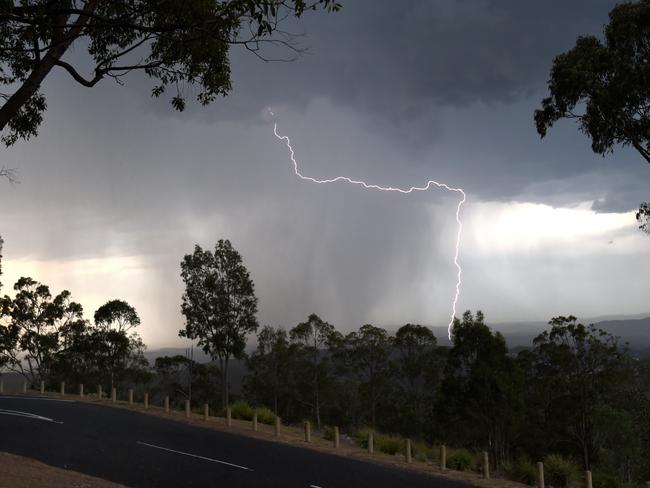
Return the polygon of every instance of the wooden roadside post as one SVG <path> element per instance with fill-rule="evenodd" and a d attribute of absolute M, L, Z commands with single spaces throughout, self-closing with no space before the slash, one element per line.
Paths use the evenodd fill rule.
<path fill-rule="evenodd" d="M 82 399 L 84 396 L 84 386 L 83 384 L 79 384 L 79 395 Z"/>
<path fill-rule="evenodd" d="M 544 471 L 544 466 L 542 462 L 537 462 L 537 472 L 538 488 L 545 488 Z"/>
<path fill-rule="evenodd" d="M 98 386 L 98 393 L 97 393 L 99 401 L 100 400 L 102 400 L 103 393 L 102 392 L 102 386 L 100 383 Z"/>
<path fill-rule="evenodd" d="M 148 409 L 149 407 L 149 396 L 148 392 L 145 392 L 144 395 L 144 409 Z"/>
<path fill-rule="evenodd" d="M 232 425 L 232 414 L 231 407 L 227 407 L 226 410 L 226 423 L 228 427 L 231 427 Z"/>
<path fill-rule="evenodd" d="M 490 479 L 490 474 L 489 457 L 487 452 L 483 450 L 483 478 L 486 479 Z"/>
<path fill-rule="evenodd" d="M 304 426 L 305 442 L 310 443 L 311 441 L 311 426 L 310 421 L 305 421 Z"/>
<path fill-rule="evenodd" d="M 189 399 L 186 399 L 185 402 L 185 416 L 186 418 L 190 418 L 190 403 Z"/>
<path fill-rule="evenodd" d="M 117 399 L 117 396 L 116 387 L 112 387 L 111 394 L 111 399 L 112 403 L 116 403 Z"/>
<path fill-rule="evenodd" d="M 372 431 L 371 430 L 368 434 L 368 452 L 369 454 L 373 454 L 374 452 L 374 435 Z"/>
<path fill-rule="evenodd" d="M 60 385 L 60 393 L 62 396 L 65 395 L 65 381 L 62 381 Z"/>
<path fill-rule="evenodd" d="M 0 394 L 3 393 L 4 393 L 4 381 L 1 377 L 0 379 Z"/>
<path fill-rule="evenodd" d="M 204 405 L 204 420 L 207 421 L 208 421 L 209 417 L 209 406 L 206 402 Z"/>
<path fill-rule="evenodd" d="M 440 463 L 441 471 L 445 471 L 446 469 L 446 447 L 445 445 L 441 445 L 440 452 Z"/>
<path fill-rule="evenodd" d="M 592 474 L 590 470 L 586 470 L 588 471 L 585 471 L 585 488 L 592 488 Z"/>
<path fill-rule="evenodd" d="M 334 448 L 338 449 L 340 445 L 339 429 L 338 426 L 334 426 L 333 428 L 334 440 L 333 438 L 334 444 Z"/>
<path fill-rule="evenodd" d="M 164 401 L 164 409 L 166 413 L 168 413 L 170 412 L 169 403 L 169 396 L 165 396 Z"/>
<path fill-rule="evenodd" d="M 410 439 L 406 439 L 406 462 L 408 463 L 412 463 L 412 448 L 411 441 Z"/>
<path fill-rule="evenodd" d="M 23 381 L 23 385 L 22 392 L 25 393 L 27 392 L 27 380 L 24 379 Z"/>
<path fill-rule="evenodd" d="M 281 418 L 278 416 L 276 416 L 275 423 L 275 436 L 278 437 L 280 436 L 281 430 Z"/>
<path fill-rule="evenodd" d="M 256 432 L 258 431 L 258 418 L 257 409 L 255 409 L 253 413 L 252 426 L 253 431 Z"/>
<path fill-rule="evenodd" d="M 44 391 L 45 387 L 44 385 L 45 385 L 43 380 L 41 380 L 40 383 L 40 394 L 43 395 L 44 395 Z"/>
<path fill-rule="evenodd" d="M 133 405 L 133 389 L 129 389 L 128 392 L 128 403 L 129 405 Z"/>

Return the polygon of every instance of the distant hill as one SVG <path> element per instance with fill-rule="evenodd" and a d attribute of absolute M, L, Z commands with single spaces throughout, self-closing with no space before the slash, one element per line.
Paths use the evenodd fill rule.
<path fill-rule="evenodd" d="M 151 365 L 153 365 L 156 358 L 166 356 L 172 357 L 177 355 L 186 356 L 187 348 L 162 348 L 147 350 L 145 351 L 144 355 Z M 211 358 L 199 348 L 195 347 L 192 352 L 194 361 L 201 363 L 209 362 Z"/>
<path fill-rule="evenodd" d="M 601 316 L 592 318 L 578 319 L 583 324 L 594 324 L 598 327 L 620 338 L 622 343 L 628 343 L 631 351 L 637 355 L 650 358 L 650 313 L 626 316 L 616 315 Z M 547 322 L 536 321 L 535 322 L 488 323 L 489 327 L 502 333 L 506 339 L 509 349 L 516 351 L 530 347 L 534 338 L 549 327 Z M 152 365 L 156 357 L 167 355 L 172 356 L 176 354 L 185 355 L 185 348 L 164 348 L 147 351 L 145 355 Z M 447 327 L 434 326 L 432 328 L 439 345 L 447 346 L 451 344 L 448 338 Z M 194 348 L 194 360 L 200 362 L 209 362 L 209 357 L 199 350 Z M 256 345 L 250 340 L 246 352 L 251 352 Z M 389 327 L 387 329 L 393 332 L 397 330 L 397 326 Z"/>
<path fill-rule="evenodd" d="M 623 343 L 628 342 L 632 351 L 645 351 L 650 355 L 650 313 L 627 316 L 613 315 L 590 318 L 578 318 L 579 322 L 585 324 L 594 324 L 598 327 L 616 336 L 620 337 Z M 510 349 L 518 350 L 532 346 L 533 339 L 543 331 L 550 327 L 547 322 L 530 322 L 487 323 L 492 330 L 500 331 L 506 339 Z M 447 327 L 438 327 L 432 327 L 439 345 L 451 345 L 448 336 Z M 388 327 L 390 331 L 395 331 L 399 327 Z"/>
<path fill-rule="evenodd" d="M 642 318 L 623 318 L 603 320 L 591 319 L 579 319 L 579 322 L 586 324 L 593 324 L 598 328 L 620 338 L 622 343 L 627 343 L 632 353 L 639 357 L 650 358 L 650 315 Z M 517 350 L 531 346 L 534 338 L 540 333 L 550 327 L 547 323 L 539 322 L 528 322 L 530 323 L 489 324 L 492 329 L 500 331 L 507 340 L 509 348 Z"/>

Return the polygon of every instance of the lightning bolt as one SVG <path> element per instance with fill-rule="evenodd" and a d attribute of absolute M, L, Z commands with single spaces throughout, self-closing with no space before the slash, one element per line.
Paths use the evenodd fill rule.
<path fill-rule="evenodd" d="M 456 307 L 460 293 L 462 269 L 459 262 L 459 252 L 462 230 L 462 223 L 460 219 L 460 213 L 462 205 L 466 202 L 466 194 L 462 188 L 454 188 L 442 183 L 432 180 L 427 181 L 426 185 L 420 187 L 414 186 L 406 189 L 394 187 L 385 187 L 374 184 L 369 184 L 361 180 L 354 180 L 345 176 L 339 176 L 329 179 L 320 180 L 304 175 L 300 172 L 298 163 L 295 157 L 295 153 L 290 140 L 289 136 L 283 136 L 278 133 L 277 122 L 274 122 L 274 134 L 277 139 L 285 142 L 290 154 L 290 159 L 293 164 L 295 175 L 302 180 L 319 184 L 323 184 L 341 182 L 346 182 L 355 185 L 361 186 L 365 189 L 389 192 L 397 192 L 403 194 L 408 194 L 418 191 L 426 191 L 434 186 L 452 192 L 459 193 L 462 197 L 457 206 L 455 215 L 458 228 L 456 239 L 454 259 L 454 263 L 457 269 L 457 278 L 451 316 L 448 326 L 448 336 L 451 341 L 453 321 L 456 315 Z M 272 111 L 268 112 L 273 116 L 275 115 Z"/>

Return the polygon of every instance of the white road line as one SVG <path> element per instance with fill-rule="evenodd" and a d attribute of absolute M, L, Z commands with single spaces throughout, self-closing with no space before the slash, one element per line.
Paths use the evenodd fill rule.
<path fill-rule="evenodd" d="M 147 443 L 139 441 L 136 441 L 136 443 L 142 445 L 153 448 L 170 452 L 200 459 L 212 462 L 226 465 L 240 469 L 249 471 L 253 471 L 253 469 L 231 463 L 202 456 L 184 452 L 171 449 Z"/>
<path fill-rule="evenodd" d="M 315 485 L 310 485 L 309 484 L 310 488 L 322 488 L 322 487 Z"/>
<path fill-rule="evenodd" d="M 0 396 L 0 400 L 25 400 L 48 401 L 53 401 L 70 403 L 74 403 L 74 400 L 67 400 L 55 398 L 37 397 L 12 396 Z"/>
<path fill-rule="evenodd" d="M 0 409 L 0 415 L 18 416 L 20 417 L 32 419 L 45 421 L 58 424 L 63 424 L 63 422 L 56 421 L 50 418 L 45 417 L 35 414 L 27 412 L 18 411 L 5 409 Z"/>

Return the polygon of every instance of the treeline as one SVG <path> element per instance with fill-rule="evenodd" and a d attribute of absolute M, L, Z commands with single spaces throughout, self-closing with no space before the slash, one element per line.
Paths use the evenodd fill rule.
<path fill-rule="evenodd" d="M 92 322 L 84 318 L 82 306 L 72 300 L 70 292 L 65 291 L 53 296 L 48 286 L 24 276 L 14 284 L 15 297 L 4 296 L 0 301 L 0 372 L 4 369 L 21 374 L 32 388 L 38 389 L 43 381 L 47 389 L 57 389 L 62 380 L 71 386 L 81 383 L 88 385 L 103 385 L 106 392 L 115 385 L 127 383 L 142 383 L 150 380 L 151 373 L 144 355 L 145 345 L 134 329 L 141 323 L 134 308 L 122 300 L 109 300 L 96 311 Z"/>
<path fill-rule="evenodd" d="M 253 284 L 239 254 L 227 240 L 218 242 L 213 252 L 197 247 L 181 261 L 181 276 L 185 284 L 181 307 L 187 323 L 179 335 L 194 340 L 214 361 L 201 365 L 184 356 L 160 357 L 150 367 L 144 357 L 144 344 L 135 331 L 141 322 L 134 308 L 122 300 L 111 300 L 97 310 L 92 321 L 84 319 L 82 307 L 65 291 L 53 297 L 47 286 L 25 277 L 14 284 L 15 298 L 3 297 L 0 302 L 0 367 L 19 372 L 36 388 L 44 380 L 48 388 L 57 389 L 58 383 L 113 386 L 150 392 L 153 403 L 168 395 L 178 406 L 188 399 L 195 405 L 227 406 L 242 400 L 255 407 L 268 407 L 288 423 L 310 420 L 318 430 L 335 425 L 351 435 L 366 428 L 425 442 L 488 451 L 497 468 L 528 465 L 551 454 L 570 463 L 571 459 L 612 483 L 650 480 L 650 377 L 648 363 L 633 358 L 617 338 L 592 326 L 580 325 L 573 316 L 552 318 L 549 329 L 535 338 L 530 347 L 516 354 L 509 352 L 504 336 L 486 326 L 482 312 L 467 312 L 453 323 L 451 346 L 439 346 L 433 332 L 426 326 L 407 324 L 393 333 L 369 323 L 346 335 L 315 314 L 290 329 L 266 326 L 259 329 L 256 319 L 257 305 Z M 229 363 L 235 358 L 247 366 L 240 394 L 230 394 Z M 256 348 L 246 355 L 246 342 L 254 332 L 257 336 Z"/>
<path fill-rule="evenodd" d="M 523 458 L 535 460 L 554 452 L 580 462 L 585 468 L 599 470 L 623 480 L 642 480 L 650 477 L 650 406 L 648 365 L 631 357 L 614 336 L 593 327 L 577 323 L 575 317 L 556 317 L 550 323 L 550 329 L 536 337 L 530 348 L 515 355 L 509 352 L 504 337 L 486 326 L 481 311 L 474 315 L 468 311 L 453 326 L 453 346 L 438 346 L 431 329 L 409 323 L 393 334 L 369 324 L 345 336 L 315 315 L 287 332 L 281 328 L 263 327 L 258 335 L 258 347 L 247 360 L 248 372 L 244 380 L 243 395 L 251 404 L 270 406 L 284 419 L 291 421 L 311 419 L 318 424 L 337 425 L 353 430 L 366 426 L 407 437 L 489 451 L 498 466 Z"/>

